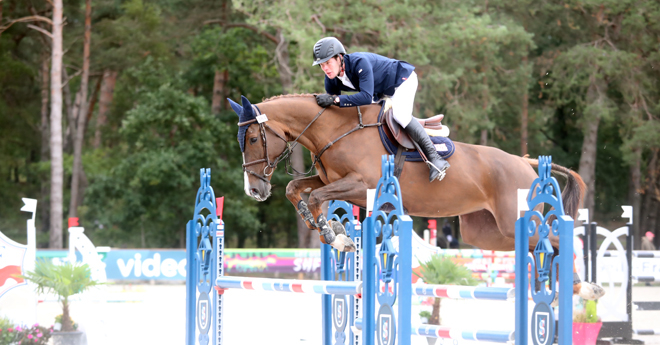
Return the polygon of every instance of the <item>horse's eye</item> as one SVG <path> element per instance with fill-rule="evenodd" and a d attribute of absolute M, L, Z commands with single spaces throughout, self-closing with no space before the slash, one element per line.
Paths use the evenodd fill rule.
<path fill-rule="evenodd" d="M 256 137 L 254 138 L 250 138 L 250 143 L 252 144 L 256 143 L 258 139 Z"/>

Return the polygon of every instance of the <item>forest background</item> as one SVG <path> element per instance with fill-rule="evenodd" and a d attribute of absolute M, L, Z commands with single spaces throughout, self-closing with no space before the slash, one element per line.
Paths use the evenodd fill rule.
<path fill-rule="evenodd" d="M 283 191 L 290 178 L 280 166 L 273 177 L 273 197 L 260 204 L 244 195 L 241 153 L 236 140 L 237 118 L 225 100 L 243 95 L 254 102 L 283 93 L 323 93 L 323 71 L 311 66 L 313 43 L 325 36 L 338 36 L 349 52 L 369 51 L 415 64 L 420 83 L 414 114 L 421 118 L 444 112 L 454 140 L 497 147 L 516 155 L 552 155 L 553 161 L 578 171 L 589 187 L 585 204 L 594 219 L 604 224 L 621 221 L 621 205 L 634 205 L 636 238 L 647 231 L 658 233 L 660 120 L 660 4 L 655 0 L 601 0 L 567 1 L 497 0 L 439 1 L 345 0 L 337 1 L 201 0 L 0 0 L 0 229 L 14 239 L 24 242 L 25 214 L 20 212 L 22 197 L 38 199 L 38 247 L 62 248 L 66 242 L 65 218 L 77 216 L 96 245 L 130 248 L 185 248 L 185 227 L 199 183 L 199 168 L 212 168 L 212 184 L 218 196 L 225 195 L 225 215 L 230 247 L 315 247 L 319 240 L 299 220 Z M 301 171 L 311 165 L 308 151 L 296 151 L 293 162 Z M 425 228 L 424 218 L 414 220 L 417 231 Z"/>

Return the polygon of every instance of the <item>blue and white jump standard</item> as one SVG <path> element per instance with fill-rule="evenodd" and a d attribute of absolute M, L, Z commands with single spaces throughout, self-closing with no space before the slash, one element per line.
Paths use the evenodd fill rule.
<path fill-rule="evenodd" d="M 516 223 L 516 274 L 515 278 L 516 294 L 516 325 L 515 344 L 526 344 L 529 336 L 527 329 L 531 329 L 532 344 L 539 345 L 553 344 L 555 331 L 555 321 L 554 310 L 550 305 L 558 292 L 559 299 L 558 340 L 559 345 L 572 344 L 572 306 L 573 256 L 573 219 L 565 214 L 559 186 L 555 178 L 551 176 L 551 156 L 539 156 L 539 177 L 534 180 L 527 195 L 526 212 Z M 531 286 L 532 298 L 536 305 L 532 314 L 530 328 L 527 327 L 528 317 L 528 301 L 527 288 Z M 556 258 L 548 237 L 551 233 L 559 238 L 559 254 Z M 540 237 L 534 251 L 534 258 L 529 252 L 529 238 L 537 233 Z M 531 266 L 533 280 L 530 285 L 527 266 Z M 542 212 L 546 203 L 553 208 L 544 215 Z M 557 273 L 560 280 L 564 284 L 557 284 Z"/>
<path fill-rule="evenodd" d="M 187 254 L 188 258 L 186 344 L 223 345 L 223 292 L 227 289 L 261 290 L 278 292 L 322 294 L 322 337 L 324 345 L 350 344 L 355 345 L 410 345 L 412 335 L 452 339 L 506 343 L 527 344 L 529 336 L 527 311 L 529 278 L 528 265 L 538 272 L 540 284 L 532 284 L 532 296 L 536 304 L 531 320 L 532 344 L 552 344 L 554 337 L 554 312 L 550 306 L 555 294 L 557 273 L 561 281 L 572 282 L 572 241 L 560 242 L 560 253 L 569 253 L 553 258 L 554 252 L 548 239 L 550 231 L 557 236 L 572 238 L 573 220 L 565 215 L 557 182 L 550 175 L 550 157 L 539 157 L 539 178 L 535 180 L 526 201 L 530 210 L 516 224 L 516 289 L 429 285 L 412 288 L 412 220 L 404 211 L 399 183 L 394 174 L 394 156 L 382 156 L 382 176 L 377 185 L 372 215 L 364 219 L 363 225 L 357 220 L 354 206 L 342 201 L 331 201 L 327 219 L 341 222 L 357 247 L 356 253 L 340 253 L 326 245 L 321 244 L 321 281 L 252 278 L 246 277 L 225 277 L 223 270 L 224 240 L 224 224 L 218 216 L 215 196 L 210 184 L 210 170 L 202 169 L 200 173 L 201 185 L 196 198 L 195 214 L 187 228 Z M 458 329 L 431 325 L 411 325 L 411 302 L 414 295 L 458 299 L 509 300 L 516 296 L 516 317 L 515 330 L 491 331 L 467 327 Z M 571 344 L 572 324 L 572 284 L 566 283 L 560 286 L 559 345 Z M 528 253 L 529 239 L 537 230 L 541 238 L 534 252 L 536 260 Z M 534 209 L 545 202 L 554 208 L 546 216 Z M 398 235 L 398 249 L 391 240 Z M 378 237 L 382 237 L 380 247 L 376 246 Z M 536 292 L 535 285 L 545 287 Z M 547 219 L 555 219 L 548 225 Z M 362 330 L 355 334 L 354 329 Z"/>
<path fill-rule="evenodd" d="M 217 277 L 223 276 L 224 266 L 223 260 L 224 246 L 224 223 L 218 217 L 218 210 L 214 191 L 210 185 L 211 173 L 210 169 L 200 169 L 200 186 L 196 198 L 193 218 L 187 223 L 186 234 L 186 250 L 187 266 L 186 289 L 186 345 L 198 344 L 202 345 L 213 344 L 222 344 L 223 331 L 222 326 L 222 307 L 223 295 L 214 292 Z M 195 342 L 196 329 L 200 334 Z"/>

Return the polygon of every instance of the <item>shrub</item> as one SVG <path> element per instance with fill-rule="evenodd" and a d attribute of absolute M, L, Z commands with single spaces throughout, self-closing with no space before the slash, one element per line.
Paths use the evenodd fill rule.
<path fill-rule="evenodd" d="M 12 326 L 8 326 L 10 327 L 3 327 L 0 331 L 0 345 L 7 345 L 16 344 L 19 338 L 19 332 Z"/>
<path fill-rule="evenodd" d="M 597 301 L 593 300 L 585 300 L 584 303 L 584 311 L 576 312 L 572 320 L 577 323 L 596 323 L 600 321 L 600 319 L 597 314 Z"/>
<path fill-rule="evenodd" d="M 46 345 L 51 336 L 51 334 L 53 331 L 52 327 L 48 328 L 36 324 L 31 327 L 27 328 L 22 328 L 20 332 L 20 338 L 18 342 L 19 345 Z"/>
<path fill-rule="evenodd" d="M 36 324 L 30 327 L 15 326 L 12 322 L 5 318 L 0 318 L 0 345 L 46 345 L 51 337 L 52 328 L 47 328 Z"/>

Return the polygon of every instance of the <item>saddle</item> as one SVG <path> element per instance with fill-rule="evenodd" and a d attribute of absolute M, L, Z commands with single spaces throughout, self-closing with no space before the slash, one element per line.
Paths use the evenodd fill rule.
<path fill-rule="evenodd" d="M 384 106 L 384 119 L 387 124 L 392 136 L 392 139 L 408 150 L 416 150 L 413 142 L 398 122 L 393 117 L 393 111 L 389 100 L 387 100 Z M 418 121 L 431 137 L 436 136 L 447 137 L 449 133 L 448 127 L 442 125 L 441 122 L 445 115 L 440 114 L 426 119 L 421 119 L 413 117 L 412 121 Z"/>
<path fill-rule="evenodd" d="M 378 128 L 380 138 L 383 145 L 389 154 L 395 155 L 395 166 L 394 175 L 400 178 L 403 168 L 404 161 L 419 162 L 424 161 L 414 144 L 405 131 L 393 118 L 393 112 L 388 99 L 382 105 L 378 118 L 379 125 Z M 413 117 L 413 121 L 418 121 L 425 129 L 439 154 L 443 159 L 447 159 L 452 156 L 455 151 L 455 144 L 448 138 L 449 132 L 449 128 L 441 124 L 444 115 L 437 115 L 427 119 L 419 119 Z"/>

